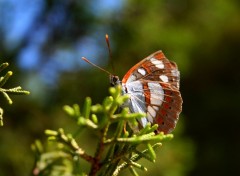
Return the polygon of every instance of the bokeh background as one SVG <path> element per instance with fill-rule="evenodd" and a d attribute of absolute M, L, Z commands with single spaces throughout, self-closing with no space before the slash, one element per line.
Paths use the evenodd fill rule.
<path fill-rule="evenodd" d="M 166 142 L 158 152 L 157 162 L 153 165 L 148 162 L 149 173 L 140 173 L 140 175 L 180 176 L 225 175 L 239 175 L 240 141 L 239 134 L 240 114 L 239 116 L 240 102 L 240 0 L 181 0 L 138 1 L 134 0 L 44 0 L 0 0 L 0 62 L 10 62 L 10 69 L 15 73 L 5 87 L 12 87 L 20 85 L 32 93 L 28 96 L 12 96 L 14 104 L 10 106 L 1 96 L 1 107 L 5 109 L 4 116 L 4 126 L 0 128 L 0 175 L 30 175 L 34 160 L 34 156 L 30 149 L 30 145 L 37 139 L 45 140 L 44 130 L 62 127 L 68 132 L 74 131 L 75 126 L 73 122 L 66 117 L 62 110 L 63 105 L 77 103 L 81 104 L 86 96 L 92 97 L 94 103 L 100 103 L 108 94 L 109 80 L 108 75 L 85 63 L 80 57 L 84 56 L 96 64 L 122 77 L 129 68 L 145 57 L 154 52 L 161 49 L 169 59 L 177 62 L 181 73 L 181 91 L 184 102 L 183 109 L 177 128 L 173 133 L 175 137 L 173 141 Z M 110 67 L 105 39 L 105 33 L 109 33 L 111 46 L 114 70 Z M 95 148 L 89 144 L 84 147 Z M 80 144 L 85 139 L 79 139 Z"/>

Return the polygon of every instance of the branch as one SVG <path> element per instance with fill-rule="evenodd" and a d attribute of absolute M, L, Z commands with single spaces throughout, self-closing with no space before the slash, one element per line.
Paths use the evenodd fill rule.
<path fill-rule="evenodd" d="M 9 95 L 10 94 L 22 95 L 26 95 L 30 94 L 30 92 L 25 90 L 24 90 L 19 86 L 12 88 L 7 88 L 9 89 L 3 88 L 2 88 L 10 77 L 13 75 L 12 71 L 8 71 L 3 77 L 0 77 L 0 93 L 2 93 L 3 97 L 7 100 L 8 104 L 12 104 L 13 102 Z M 0 126 L 3 126 L 3 110 L 0 106 Z M 9 64 L 8 63 L 4 63 L 0 65 L 0 72 L 4 70 Z"/>

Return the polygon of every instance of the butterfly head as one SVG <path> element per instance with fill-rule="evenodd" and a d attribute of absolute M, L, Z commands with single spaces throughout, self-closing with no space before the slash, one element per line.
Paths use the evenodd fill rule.
<path fill-rule="evenodd" d="M 122 84 L 121 83 L 121 82 L 118 76 L 112 75 L 110 75 L 110 82 L 111 86 L 114 86 Z"/>

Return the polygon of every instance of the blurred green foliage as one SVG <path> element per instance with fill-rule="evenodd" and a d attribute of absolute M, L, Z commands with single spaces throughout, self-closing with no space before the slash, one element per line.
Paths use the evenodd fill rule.
<path fill-rule="evenodd" d="M 98 103 L 106 96 L 109 85 L 107 75 L 94 68 L 78 70 L 76 66 L 71 70 L 60 72 L 58 81 L 51 86 L 46 86 L 39 77 L 39 71 L 45 67 L 48 60 L 57 59 L 48 56 L 57 49 L 64 50 L 70 49 L 74 53 L 79 51 L 74 47 L 77 40 L 90 36 L 97 40 L 99 51 L 94 58 L 98 58 L 99 65 L 109 70 L 106 64 L 107 56 L 107 49 L 104 40 L 105 33 L 109 33 L 112 52 L 112 56 L 115 68 L 114 73 L 122 77 L 130 67 L 153 52 L 161 49 L 169 59 L 177 62 L 181 73 L 181 90 L 184 103 L 183 111 L 176 129 L 174 132 L 175 138 L 166 144 L 157 153 L 158 157 L 153 169 L 149 169 L 149 175 L 175 176 L 190 175 L 237 175 L 239 168 L 240 142 L 238 138 L 240 120 L 239 115 L 240 83 L 240 75 L 239 71 L 240 59 L 239 49 L 240 45 L 240 2 L 236 0 L 201 1 L 191 0 L 182 0 L 140 1 L 132 0 L 126 1 L 120 10 L 112 12 L 106 10 L 104 14 L 95 14 L 88 1 L 81 0 L 77 1 L 58 1 L 48 0 L 45 4 L 43 9 L 36 19 L 34 24 L 28 30 L 29 35 L 25 35 L 15 48 L 11 49 L 4 42 L 3 30 L 0 26 L 0 59 L 7 58 L 9 63 L 16 66 L 13 71 L 23 87 L 32 92 L 31 96 L 22 98 L 16 97 L 14 103 L 10 108 L 6 105 L 1 105 L 5 111 L 5 126 L 0 128 L 0 157 L 0 175 L 25 175 L 30 173 L 34 162 L 30 147 L 31 143 L 37 138 L 43 138 L 43 130 L 48 129 L 57 129 L 61 127 L 70 132 L 74 131 L 74 126 L 71 121 L 66 118 L 61 109 L 64 104 L 82 103 L 85 97 L 89 96 Z M 28 43 L 31 38 L 31 34 L 43 25 L 52 32 L 46 36 L 48 40 L 41 45 L 41 59 L 37 67 L 30 70 L 25 70 L 18 67 L 20 53 Z M 57 16 L 56 11 L 59 7 L 65 9 L 66 19 L 54 26 L 55 22 L 53 17 Z M 84 147 L 91 151 L 95 144 L 94 137 L 90 133 L 88 138 L 80 141 Z M 9 80 L 8 84 L 10 88 L 13 83 Z M 9 6 L 0 5 L 5 8 L 9 8 Z"/>
<path fill-rule="evenodd" d="M 139 170 L 146 173 L 147 169 L 145 165 L 139 163 L 140 160 L 145 160 L 154 164 L 157 156 L 155 152 L 156 149 L 162 146 L 162 142 L 173 138 L 173 134 L 165 134 L 161 131 L 158 135 L 154 132 L 159 128 L 157 124 L 154 125 L 148 124 L 137 132 L 130 128 L 127 124 L 130 123 L 135 130 L 138 125 L 136 118 L 137 119 L 144 117 L 145 113 L 129 113 L 129 108 L 127 107 L 120 109 L 118 108 L 129 98 L 128 95 L 121 95 L 122 91 L 121 86 L 109 87 L 110 96 L 106 97 L 101 104 L 92 105 L 89 97 L 86 98 L 84 104 L 81 108 L 77 103 L 72 106 L 64 105 L 64 111 L 75 121 L 78 128 L 76 132 L 71 134 L 69 132 L 67 135 L 62 127 L 56 131 L 47 129 L 45 133 L 48 137 L 49 142 L 45 147 L 38 139 L 31 147 L 35 154 L 35 165 L 32 171 L 33 175 L 45 176 L 66 175 L 70 176 L 72 175 L 117 176 L 124 170 L 130 171 L 130 174 L 137 176 Z M 92 153 L 86 152 L 78 143 L 76 139 L 85 130 L 95 135 L 96 145 L 92 146 L 96 150 Z M 87 167 L 82 164 L 83 160 L 88 163 Z M 109 130 L 113 126 L 115 130 Z M 89 136 L 81 136 L 85 138 Z"/>

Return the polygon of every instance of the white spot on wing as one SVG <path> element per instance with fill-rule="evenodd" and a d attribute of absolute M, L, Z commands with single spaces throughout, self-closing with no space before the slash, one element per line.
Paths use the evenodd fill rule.
<path fill-rule="evenodd" d="M 169 81 L 167 76 L 165 75 L 160 75 L 159 78 L 164 82 L 168 82 Z"/>
<path fill-rule="evenodd" d="M 180 74 L 178 70 L 174 69 L 172 71 L 171 69 L 171 73 L 173 74 L 173 76 L 179 77 Z"/>
<path fill-rule="evenodd" d="M 136 80 L 137 79 L 135 75 L 132 74 L 127 80 L 127 82 L 132 82 Z"/>
<path fill-rule="evenodd" d="M 138 71 L 140 74 L 144 76 L 145 74 L 146 76 L 146 72 L 143 68 L 139 68 Z"/>
<path fill-rule="evenodd" d="M 152 106 L 157 112 L 159 109 L 159 107 L 157 106 Z"/>
<path fill-rule="evenodd" d="M 147 112 L 147 118 L 150 123 L 153 123 L 153 118 L 149 112 Z"/>
<path fill-rule="evenodd" d="M 151 104 L 157 105 L 161 105 L 162 103 L 162 101 L 160 97 L 155 96 L 151 96 L 150 100 L 151 102 Z"/>
<path fill-rule="evenodd" d="M 151 115 L 154 119 L 156 115 L 156 112 L 150 105 L 149 107 L 148 105 L 147 110 Z"/>
<path fill-rule="evenodd" d="M 164 67 L 164 66 L 163 62 L 154 58 L 151 58 L 150 60 L 152 64 L 153 64 L 158 68 L 163 69 Z"/>
<path fill-rule="evenodd" d="M 164 97 L 164 92 L 160 84 L 159 83 L 151 82 L 153 83 L 149 82 L 148 85 L 148 86 L 150 90 L 150 101 L 151 105 L 156 105 L 160 106 L 162 104 Z"/>

